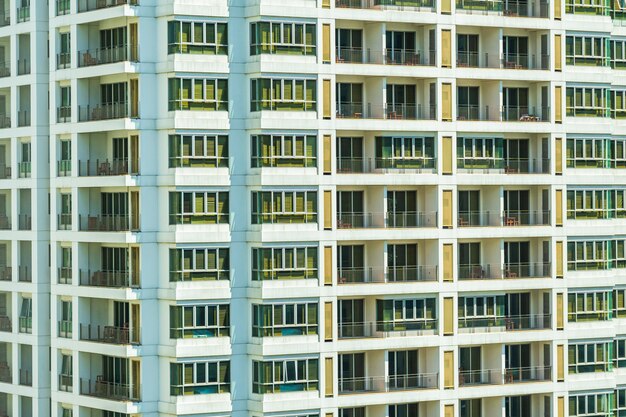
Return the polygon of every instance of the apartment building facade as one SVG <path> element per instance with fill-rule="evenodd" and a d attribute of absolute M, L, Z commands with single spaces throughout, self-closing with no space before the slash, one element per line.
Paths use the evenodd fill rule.
<path fill-rule="evenodd" d="M 626 415 L 626 6 L 621 0 L 387 0 L 54 0 L 47 2 L 5 0 L 0 13 L 0 417 L 249 417 L 622 417 Z"/>

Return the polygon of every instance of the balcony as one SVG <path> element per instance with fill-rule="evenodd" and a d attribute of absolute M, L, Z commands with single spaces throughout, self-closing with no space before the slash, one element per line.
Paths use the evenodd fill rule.
<path fill-rule="evenodd" d="M 12 372 L 11 368 L 8 363 L 9 362 L 3 361 L 1 362 L 0 363 L 0 382 L 7 383 L 11 384 L 13 379 L 12 376 Z"/>
<path fill-rule="evenodd" d="M 512 106 L 504 106 L 502 109 L 502 121 L 534 122 L 549 122 L 550 118 L 550 107 Z"/>
<path fill-rule="evenodd" d="M 501 64 L 501 69 L 509 69 L 526 70 L 530 69 L 535 70 L 549 70 L 550 66 L 550 55 L 540 54 L 541 55 L 517 54 L 505 54 L 502 59 Z"/>
<path fill-rule="evenodd" d="M 532 367 L 522 367 L 499 369 L 459 370 L 459 386 L 492 385 L 509 384 L 523 382 L 530 382 L 551 381 L 552 375 L 552 371 L 551 366 L 536 366 Z"/>
<path fill-rule="evenodd" d="M 0 114 L 0 128 L 10 128 L 11 126 L 11 117 L 5 114 Z"/>
<path fill-rule="evenodd" d="M 29 369 L 19 369 L 19 385 L 26 386 L 32 386 L 32 371 Z"/>
<path fill-rule="evenodd" d="M 408 374 L 354 378 L 339 378 L 338 383 L 338 390 L 340 395 L 374 392 L 385 392 L 428 389 L 437 389 L 439 382 L 438 373 L 425 373 L 423 374 Z"/>
<path fill-rule="evenodd" d="M 458 227 L 483 227 L 490 226 L 494 227 L 503 226 L 519 226 L 542 225 L 550 225 L 550 211 L 514 211 L 510 210 L 501 212 L 491 211 L 462 211 L 458 212 Z"/>
<path fill-rule="evenodd" d="M 412 336 L 431 335 L 436 334 L 438 323 L 438 319 L 410 320 L 397 321 L 359 322 L 338 323 L 338 334 L 340 339 L 359 338 L 375 338 L 398 337 Z"/>
<path fill-rule="evenodd" d="M 93 66 L 128 61 L 136 62 L 138 59 L 138 49 L 137 45 L 119 45 L 107 48 L 96 48 L 79 51 L 78 56 L 78 67 L 84 67 Z"/>
<path fill-rule="evenodd" d="M 0 78 L 7 77 L 11 75 L 10 68 L 10 62 L 7 60 L 3 60 L 5 61 L 0 62 Z"/>
<path fill-rule="evenodd" d="M 71 230 L 72 228 L 72 214 L 70 213 L 62 213 L 57 215 L 57 229 L 60 230 Z"/>
<path fill-rule="evenodd" d="M 387 212 L 385 213 L 338 213 L 337 218 L 337 228 L 340 229 L 381 228 L 410 228 L 437 227 L 437 212 Z"/>
<path fill-rule="evenodd" d="M 336 0 L 335 4 L 337 8 L 373 9 L 382 9 L 405 10 L 434 9 L 435 5 L 434 0 Z"/>
<path fill-rule="evenodd" d="M 499 114 L 488 106 L 468 105 L 457 105 L 457 121 L 500 121 L 500 114 Z"/>
<path fill-rule="evenodd" d="M 12 267 L 10 266 L 1 266 L 0 269 L 0 281 L 5 281 L 5 282 L 13 280 L 12 279 Z"/>
<path fill-rule="evenodd" d="M 542 330 L 551 328 L 551 314 L 530 314 L 530 315 L 479 317 L 460 317 L 458 321 L 459 333 L 476 333 L 529 330 Z"/>
<path fill-rule="evenodd" d="M 123 327 L 107 325 L 80 324 L 80 340 L 107 344 L 128 345 L 136 345 L 140 344 L 139 333 L 139 329 L 135 328 Z"/>
<path fill-rule="evenodd" d="M 57 115 L 57 123 L 67 123 L 71 122 L 71 106 L 59 106 L 56 113 Z"/>
<path fill-rule="evenodd" d="M 97 105 L 78 106 L 79 122 L 108 120 L 126 118 L 130 117 L 129 105 L 125 102 L 116 102 L 118 103 L 113 103 Z"/>
<path fill-rule="evenodd" d="M 80 394 L 115 401 L 140 401 L 139 397 L 140 387 L 127 384 L 108 381 L 105 379 L 103 375 L 98 375 L 95 380 L 80 378 Z"/>
<path fill-rule="evenodd" d="M 58 389 L 61 391 L 68 392 L 72 392 L 73 390 L 73 375 L 63 374 L 59 374 L 58 377 Z"/>
<path fill-rule="evenodd" d="M 104 287 L 111 288 L 139 288 L 139 277 L 135 276 L 128 271 L 110 271 L 104 270 L 92 272 L 88 271 L 80 270 L 80 285 L 83 286 Z"/>
<path fill-rule="evenodd" d="M 374 119 L 397 120 L 436 120 L 436 106 L 423 106 L 420 104 L 389 104 L 378 106 L 372 106 L 371 103 L 351 103 L 341 102 L 336 104 L 337 108 L 336 118 L 341 119 Z"/>
<path fill-rule="evenodd" d="M 61 284 L 71 284 L 72 282 L 72 267 L 69 267 L 65 266 L 67 267 L 61 267 L 57 269 L 58 283 Z"/>
<path fill-rule="evenodd" d="M 28 2 L 23 2 L 22 5 L 17 7 L 17 23 L 26 22 L 30 20 L 30 3 Z"/>
<path fill-rule="evenodd" d="M 534 2 L 503 2 L 499 0 L 456 0 L 456 9 L 471 14 L 496 14 L 511 17 L 524 17 L 549 18 L 549 3 L 544 1 Z"/>
<path fill-rule="evenodd" d="M 4 314 L 0 314 L 0 331 L 3 332 L 12 332 L 12 325 L 11 318 L 6 315 L 6 313 Z"/>
<path fill-rule="evenodd" d="M 457 169 L 472 173 L 476 171 L 480 173 L 485 173 L 490 170 L 498 170 L 505 174 L 545 174 L 549 173 L 550 167 L 550 159 L 510 158 L 505 159 L 501 158 L 457 158 Z"/>
<path fill-rule="evenodd" d="M 72 321 L 70 320 L 62 320 L 58 321 L 57 329 L 57 333 L 58 337 L 71 339 L 73 331 L 72 330 Z"/>
<path fill-rule="evenodd" d="M 337 270 L 337 277 L 338 284 L 355 284 L 378 283 L 392 283 L 431 282 L 438 281 L 438 270 L 437 265 L 431 265 L 429 266 L 408 266 L 384 268 L 341 268 Z"/>
<path fill-rule="evenodd" d="M 79 0 L 78 5 L 78 13 L 113 7 L 124 5 L 135 6 L 139 4 L 139 0 Z"/>
<path fill-rule="evenodd" d="M 107 214 L 103 215 L 79 215 L 79 223 L 81 231 L 95 231 L 120 232 L 137 231 L 139 228 L 139 222 L 137 218 L 133 218 L 131 222 L 131 216 L 128 214 Z"/>
<path fill-rule="evenodd" d="M 481 54 L 475 51 L 457 51 L 456 62 L 457 68 L 500 68 L 501 63 L 498 57 L 493 54 L 485 53 Z"/>
<path fill-rule="evenodd" d="M 79 168 L 79 176 L 110 176 L 127 175 L 131 174 L 129 167 L 129 161 L 126 159 L 111 159 L 113 160 L 105 159 L 90 159 L 86 160 L 78 160 Z"/>
<path fill-rule="evenodd" d="M 342 47 L 337 47 L 336 52 L 335 59 L 337 63 L 366 64 L 396 65 L 405 66 L 436 66 L 435 52 L 433 51 L 427 53 L 419 50 L 399 49 L 385 49 L 381 51 L 373 51 L 369 49 Z"/>
<path fill-rule="evenodd" d="M 388 173 L 392 173 L 396 174 L 405 173 L 435 172 L 436 168 L 436 158 L 432 157 L 417 157 L 415 158 L 337 158 L 336 162 L 337 168 L 337 173 L 377 173 L 381 174 Z"/>

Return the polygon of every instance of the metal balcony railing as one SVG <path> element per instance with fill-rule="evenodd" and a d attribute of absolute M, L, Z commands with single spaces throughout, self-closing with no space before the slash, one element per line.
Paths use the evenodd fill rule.
<path fill-rule="evenodd" d="M 339 378 L 338 383 L 338 390 L 340 395 L 370 392 L 385 392 L 405 390 L 434 389 L 438 387 L 438 373 L 426 373 L 422 374 L 406 374 L 382 376 L 347 378 Z"/>
<path fill-rule="evenodd" d="M 7 77 L 11 75 L 10 68 L 10 62 L 7 60 L 2 60 L 4 61 L 0 61 L 0 77 Z"/>
<path fill-rule="evenodd" d="M 59 267 L 57 272 L 58 276 L 58 283 L 61 284 L 72 284 L 72 267 Z"/>
<path fill-rule="evenodd" d="M 73 331 L 72 328 L 72 321 L 70 320 L 59 320 L 58 323 L 57 331 L 58 337 L 63 338 L 72 338 Z"/>
<path fill-rule="evenodd" d="M 0 315 L 0 331 L 5 332 L 11 332 L 12 330 L 12 323 L 10 317 L 9 317 L 5 315 Z"/>
<path fill-rule="evenodd" d="M 373 9 L 374 8 L 379 9 L 402 10 L 429 9 L 435 9 L 435 4 L 434 0 L 336 0 L 335 4 L 337 8 Z"/>
<path fill-rule="evenodd" d="M 140 386 L 131 386 L 130 384 L 107 381 L 103 375 L 98 375 L 95 380 L 80 378 L 80 394 L 117 401 L 140 401 Z"/>
<path fill-rule="evenodd" d="M 465 370 L 461 367 L 459 371 L 459 386 L 485 385 L 506 384 L 521 382 L 544 381 L 550 381 L 552 377 L 552 371 L 551 366 L 533 366 L 529 367 L 520 367 L 500 369 L 491 369 Z"/>
<path fill-rule="evenodd" d="M 18 127 L 23 127 L 30 126 L 31 124 L 31 114 L 29 110 L 18 110 L 17 115 L 18 113 Z"/>
<path fill-rule="evenodd" d="M 81 324 L 80 327 L 80 340 L 91 341 L 101 343 L 125 345 L 134 344 L 140 344 L 139 329 L 126 327 L 103 325 Z"/>
<path fill-rule="evenodd" d="M 500 121 L 500 115 L 495 111 L 490 110 L 490 106 L 466 105 L 457 105 L 457 120 L 462 121 Z"/>
<path fill-rule="evenodd" d="M 12 267 L 10 266 L 0 266 L 0 281 L 12 281 Z"/>
<path fill-rule="evenodd" d="M 19 6 L 17 8 L 17 23 L 26 22 L 30 20 L 30 3 L 28 2 L 24 2 Z"/>
<path fill-rule="evenodd" d="M 28 369 L 19 369 L 19 385 L 28 386 L 32 386 L 32 371 Z"/>
<path fill-rule="evenodd" d="M 135 6 L 139 4 L 139 0 L 79 0 L 78 5 L 78 12 L 84 12 L 107 8 L 125 5 Z"/>
<path fill-rule="evenodd" d="M 128 159 L 90 159 L 86 160 L 78 160 L 79 168 L 79 176 L 111 176 L 135 174 L 130 172 L 130 165 Z"/>
<path fill-rule="evenodd" d="M 8 363 L 9 362 L 3 361 L 1 362 L 0 363 L 0 382 L 8 383 L 12 383 L 13 378 L 12 377 L 12 370 Z"/>
<path fill-rule="evenodd" d="M 71 230 L 72 228 L 72 213 L 61 213 L 57 215 L 57 229 L 60 230 Z"/>
<path fill-rule="evenodd" d="M 61 106 L 57 107 L 57 123 L 67 123 L 71 122 L 71 106 Z"/>
<path fill-rule="evenodd" d="M 545 70 L 549 70 L 550 59 L 550 55 L 540 54 L 542 55 L 516 54 L 504 54 L 501 63 L 501 68 L 506 69 L 522 69 Z"/>
<path fill-rule="evenodd" d="M 129 117 L 128 102 L 119 102 L 113 103 L 96 105 L 78 106 L 79 122 L 107 120 L 123 118 Z"/>
<path fill-rule="evenodd" d="M 58 389 L 61 391 L 68 392 L 72 392 L 73 390 L 73 375 L 63 374 L 59 374 L 58 377 Z"/>
<path fill-rule="evenodd" d="M 336 104 L 336 117 L 339 119 L 375 119 L 398 120 L 436 120 L 436 106 L 425 106 L 418 104 L 389 103 L 384 105 L 376 106 L 372 106 L 371 103 L 356 103 L 340 102 Z"/>
<path fill-rule="evenodd" d="M 18 162 L 18 177 L 21 178 L 27 178 L 31 177 L 32 169 L 32 165 L 31 161 L 20 161 L 22 162 Z"/>
<path fill-rule="evenodd" d="M 0 128 L 10 128 L 11 126 L 11 119 L 9 115 L 4 114 L 0 114 Z"/>
<path fill-rule="evenodd" d="M 78 52 L 78 66 L 81 67 L 100 65 L 125 61 L 136 60 L 138 56 L 138 45 L 118 45 L 105 48 L 96 48 L 84 50 Z"/>
<path fill-rule="evenodd" d="M 87 286 L 104 287 L 113 288 L 139 288 L 139 278 L 127 271 L 96 271 L 92 272 L 88 270 L 79 270 L 80 280 L 80 286 Z"/>
<path fill-rule="evenodd" d="M 31 72 L 31 60 L 28 58 L 21 58 L 23 59 L 18 59 L 17 64 L 17 71 L 18 75 L 23 75 L 32 73 Z"/>
<path fill-rule="evenodd" d="M 541 330 L 551 328 L 551 314 L 531 314 L 529 315 L 503 316 L 479 317 L 459 317 L 458 322 L 459 332 L 466 333 L 503 332 L 504 331 L 529 330 Z"/>
<path fill-rule="evenodd" d="M 365 322 L 350 322 L 344 323 L 340 322 L 338 325 L 338 334 L 340 339 L 355 338 L 374 338 L 397 337 L 412 336 L 431 335 L 436 333 L 438 326 L 438 319 L 432 319 L 391 321 Z"/>
<path fill-rule="evenodd" d="M 32 228 L 32 218 L 30 214 L 19 214 L 18 217 L 18 230 L 31 230 Z"/>
<path fill-rule="evenodd" d="M 26 266 L 19 266 L 18 269 L 18 281 L 21 282 L 32 282 L 32 270 L 30 267 Z"/>
<path fill-rule="evenodd" d="M 104 215 L 79 215 L 79 223 L 81 231 L 107 231 L 111 232 L 132 231 L 138 230 L 138 219 L 131 219 L 131 216 L 127 214 L 108 214 Z"/>
<path fill-rule="evenodd" d="M 464 369 L 461 365 L 458 374 L 458 382 L 459 386 L 485 385 L 498 384 L 502 384 L 503 380 L 502 369 L 491 369 L 469 370 Z"/>
<path fill-rule="evenodd" d="M 504 106 L 502 109 L 502 121 L 534 122 L 550 122 L 550 107 L 518 106 Z"/>
<path fill-rule="evenodd" d="M 57 162 L 57 175 L 60 176 L 71 176 L 71 164 L 71 160 L 60 160 L 58 161 Z"/>
<path fill-rule="evenodd" d="M 518 226 L 541 225 L 550 225 L 550 211 L 548 210 L 531 211 L 519 210 L 507 210 L 502 213 L 502 226 Z"/>
<path fill-rule="evenodd" d="M 435 172 L 436 168 L 436 158 L 432 157 L 398 158 L 356 158 L 352 157 L 348 158 L 338 157 L 336 161 L 336 166 L 337 173 L 385 173 L 391 170 L 393 174 L 404 173 L 408 173 Z"/>
<path fill-rule="evenodd" d="M 437 227 L 437 212 L 397 212 L 375 213 L 351 213 L 341 212 L 337 214 L 337 229 L 344 229 L 367 228 L 409 228 L 432 227 Z"/>
<path fill-rule="evenodd" d="M 382 268 L 365 268 L 361 267 L 351 268 L 338 268 L 337 273 L 337 280 L 338 284 L 384 283 L 391 283 L 430 282 L 437 281 L 438 277 L 437 273 L 438 269 L 436 264 L 428 266 L 401 266 Z"/>
<path fill-rule="evenodd" d="M 480 54 L 479 52 L 469 51 L 458 51 L 456 58 L 456 66 L 459 68 L 500 68 L 500 61 L 497 55 L 493 54 L 486 53 Z"/>

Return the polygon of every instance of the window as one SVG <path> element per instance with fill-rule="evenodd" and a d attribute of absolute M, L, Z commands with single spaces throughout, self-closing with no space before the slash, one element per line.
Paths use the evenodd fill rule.
<path fill-rule="evenodd" d="M 219 168 L 228 167 L 228 135 L 178 135 L 169 135 L 169 168 L 187 167 Z"/>
<path fill-rule="evenodd" d="M 282 304 L 252 305 L 252 337 L 271 337 L 284 336 L 307 335 L 314 335 L 318 334 L 318 307 L 317 303 L 296 303 L 292 304 Z"/>
<path fill-rule="evenodd" d="M 228 111 L 228 79 L 222 79 L 181 78 L 170 78 L 168 86 L 169 107 L 169 111 L 180 110 Z"/>
<path fill-rule="evenodd" d="M 191 305 L 187 306 L 170 306 L 170 339 L 193 338 L 220 337 L 229 336 L 230 319 L 229 316 L 229 305 Z"/>
<path fill-rule="evenodd" d="M 66 338 L 72 338 L 72 301 L 62 300 L 60 302 L 60 318 L 59 322 L 58 333 L 59 337 Z"/>
<path fill-rule="evenodd" d="M 71 64 L 71 51 L 70 32 L 63 32 L 59 34 L 59 53 L 57 57 L 57 68 L 61 69 L 64 68 L 68 68 Z"/>
<path fill-rule="evenodd" d="M 608 110 L 609 110 L 608 101 L 608 89 L 603 87 L 566 87 L 566 115 L 572 117 L 584 117 L 588 116 L 597 117 L 609 117 Z"/>
<path fill-rule="evenodd" d="M 228 53 L 227 27 L 226 23 L 191 21 L 181 21 L 176 20 L 168 22 L 168 54 L 174 53 L 224 55 Z"/>
<path fill-rule="evenodd" d="M 614 356 L 614 366 L 620 368 L 626 367 L 626 338 L 623 336 L 618 336 L 614 341 L 614 346 L 613 350 Z"/>
<path fill-rule="evenodd" d="M 599 241 L 570 241 L 567 245 L 567 250 L 568 270 L 572 271 L 589 270 L 602 270 L 610 268 L 609 247 L 609 242 L 604 240 Z"/>
<path fill-rule="evenodd" d="M 376 169 L 435 169 L 435 149 L 433 137 L 376 137 Z"/>
<path fill-rule="evenodd" d="M 411 84 L 388 84 L 386 86 L 386 117 L 393 119 L 411 119 L 422 118 L 421 107 L 419 109 L 416 103 L 416 86 Z"/>
<path fill-rule="evenodd" d="M 220 280 L 229 280 L 229 248 L 179 248 L 175 249 L 170 249 L 170 282 L 191 281 Z"/>
<path fill-rule="evenodd" d="M 586 14 L 607 15 L 609 11 L 608 4 L 600 0 L 566 0 L 565 9 L 566 13 L 579 14 Z"/>
<path fill-rule="evenodd" d="M 612 118 L 622 118 L 626 116 L 626 90 L 611 90 L 610 93 Z"/>
<path fill-rule="evenodd" d="M 317 191 L 254 191 L 252 194 L 252 224 L 278 223 L 313 223 L 317 222 Z"/>
<path fill-rule="evenodd" d="M 58 273 L 58 282 L 61 284 L 71 284 L 72 280 L 72 247 L 62 246 L 60 249 L 60 265 Z"/>
<path fill-rule="evenodd" d="M 267 280 L 302 279 L 318 279 L 318 251 L 317 247 L 309 246 L 311 247 L 252 248 L 252 279 L 256 281 Z"/>
<path fill-rule="evenodd" d="M 611 313 L 610 306 L 612 303 L 612 292 L 598 291 L 594 292 L 590 292 L 568 293 L 568 321 L 572 322 L 595 321 L 611 320 Z"/>
<path fill-rule="evenodd" d="M 566 144 L 566 163 L 568 168 L 608 168 L 608 164 L 607 152 L 611 143 L 611 139 L 601 138 L 568 138 Z"/>
<path fill-rule="evenodd" d="M 604 417 L 608 417 L 612 416 L 611 410 L 613 405 L 613 392 L 607 393 L 579 394 L 570 391 L 569 398 L 569 416 L 583 416 Z"/>
<path fill-rule="evenodd" d="M 376 300 L 377 312 L 377 325 L 379 331 L 430 330 L 436 329 L 437 320 L 436 319 L 436 298 L 426 298 L 422 299 Z"/>
<path fill-rule="evenodd" d="M 262 21 L 251 23 L 250 33 L 251 37 L 250 44 L 250 55 L 267 54 L 316 55 L 316 25 L 312 23 L 269 22 Z"/>
<path fill-rule="evenodd" d="M 568 345 L 568 369 L 570 374 L 594 372 L 610 372 L 612 369 L 612 364 L 613 342 L 599 342 L 597 343 L 574 343 Z"/>
<path fill-rule="evenodd" d="M 271 110 L 276 111 L 316 111 L 316 80 L 310 79 L 287 79 L 267 78 L 251 79 L 251 111 Z"/>
<path fill-rule="evenodd" d="M 22 300 L 19 319 L 19 333 L 32 333 L 32 298 L 23 298 Z"/>
<path fill-rule="evenodd" d="M 459 403 L 459 417 L 481 417 L 482 401 L 481 397 L 476 399 L 460 400 Z"/>
<path fill-rule="evenodd" d="M 484 296 L 459 297 L 458 302 L 458 311 L 459 327 L 486 327 L 504 325 L 505 307 L 505 297 L 502 295 Z"/>
<path fill-rule="evenodd" d="M 271 167 L 317 167 L 317 137 L 314 135 L 266 135 L 252 135 L 251 142 L 252 168 Z"/>
<path fill-rule="evenodd" d="M 202 362 L 180 363 L 170 363 L 170 394 L 175 396 L 209 394 L 230 392 L 230 365 L 229 361 L 200 361 Z"/>
<path fill-rule="evenodd" d="M 459 86 L 457 89 L 457 116 L 458 120 L 479 120 L 480 116 L 479 99 L 479 87 Z"/>
<path fill-rule="evenodd" d="M 59 106 L 57 110 L 57 123 L 62 123 L 71 122 L 71 86 L 59 86 L 59 95 L 60 99 Z"/>
<path fill-rule="evenodd" d="M 60 212 L 58 216 L 58 230 L 70 230 L 72 225 L 72 203 L 71 194 L 67 193 L 61 193 L 60 196 Z"/>
<path fill-rule="evenodd" d="M 354 408 L 345 408 L 339 409 L 339 417 L 366 417 L 366 411 L 365 407 L 356 407 Z"/>
<path fill-rule="evenodd" d="M 613 303 L 614 301 L 613 310 L 613 314 L 615 318 L 626 318 L 626 289 L 613 289 Z"/>
<path fill-rule="evenodd" d="M 575 220 L 596 219 L 605 219 L 611 217 L 611 213 L 609 205 L 609 193 L 605 190 L 567 190 L 567 218 Z"/>
<path fill-rule="evenodd" d="M 475 34 L 457 34 L 457 67 L 479 67 L 479 36 Z"/>
<path fill-rule="evenodd" d="M 498 169 L 503 168 L 503 138 L 479 138 L 457 137 L 457 167 L 460 169 Z"/>
<path fill-rule="evenodd" d="M 200 191 L 191 191 L 187 192 L 170 192 L 169 196 L 170 202 L 170 224 L 225 224 L 229 222 L 229 206 L 228 191 L 222 191 L 208 192 Z"/>
<path fill-rule="evenodd" d="M 407 404 L 389 405 L 388 408 L 389 413 L 388 414 L 389 417 L 418 417 L 419 403 L 409 403 Z"/>
<path fill-rule="evenodd" d="M 336 51 L 336 59 L 338 63 L 350 62 L 359 63 L 363 62 L 363 29 L 357 29 L 337 28 L 335 37 Z"/>
<path fill-rule="evenodd" d="M 616 395 L 615 402 L 616 408 L 613 415 L 616 417 L 624 417 L 626 414 L 626 387 L 618 387 L 615 391 L 615 397 Z"/>
<path fill-rule="evenodd" d="M 608 65 L 607 54 L 609 43 L 609 38 L 603 37 L 580 36 L 576 35 L 568 35 L 566 38 L 566 65 L 586 65 L 603 66 Z"/>
<path fill-rule="evenodd" d="M 120 82 L 118 83 L 101 84 L 101 99 L 100 101 L 103 106 L 109 105 L 120 104 L 127 104 L 127 82 Z"/>
<path fill-rule="evenodd" d="M 73 417 L 73 410 L 68 408 L 61 408 L 61 417 Z"/>
<path fill-rule="evenodd" d="M 416 32 L 394 31 L 386 31 L 385 40 L 385 62 L 390 64 L 413 65 L 427 63 L 428 65 L 429 61 L 420 60 L 420 53 L 416 47 Z"/>
<path fill-rule="evenodd" d="M 626 67 L 626 40 L 622 39 L 617 40 L 613 39 L 615 40 L 611 40 L 611 45 L 610 49 L 611 53 L 611 63 L 613 68 L 620 69 Z"/>
<path fill-rule="evenodd" d="M 253 361 L 253 392 L 259 394 L 300 391 L 318 390 L 318 359 L 309 358 L 307 359 L 290 359 L 270 361 Z"/>
<path fill-rule="evenodd" d="M 614 138 L 611 143 L 611 154 L 613 158 L 612 165 L 615 168 L 626 168 L 626 141 L 622 138 Z"/>

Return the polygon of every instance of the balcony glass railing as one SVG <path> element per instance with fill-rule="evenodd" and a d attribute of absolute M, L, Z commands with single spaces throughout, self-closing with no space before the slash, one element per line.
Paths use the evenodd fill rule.
<path fill-rule="evenodd" d="M 100 214 L 98 215 L 79 215 L 79 223 L 81 231 L 111 231 L 115 232 L 126 231 L 135 231 L 139 229 L 139 220 L 128 214 Z"/>
<path fill-rule="evenodd" d="M 72 338 L 72 321 L 70 320 L 60 320 L 58 323 L 57 333 L 59 338 Z"/>
<path fill-rule="evenodd" d="M 130 114 L 127 102 L 116 102 L 107 104 L 79 106 L 78 107 L 79 122 L 107 120 L 131 117 Z"/>
<path fill-rule="evenodd" d="M 130 165 L 128 159 L 111 159 L 105 158 L 103 159 L 94 159 L 80 160 L 78 161 L 79 169 L 79 176 L 110 176 L 127 175 L 131 174 L 130 169 Z"/>
<path fill-rule="evenodd" d="M 399 120 L 436 120 L 436 106 L 424 106 L 420 104 L 406 104 L 402 103 L 388 104 L 377 106 L 372 106 L 371 103 L 358 103 L 340 102 L 336 104 L 336 117 L 339 119 L 376 119 Z"/>
<path fill-rule="evenodd" d="M 132 60 L 136 60 L 138 56 L 137 45 L 118 45 L 105 48 L 96 48 L 80 51 L 78 54 L 78 67 L 85 67 L 127 61 Z"/>

